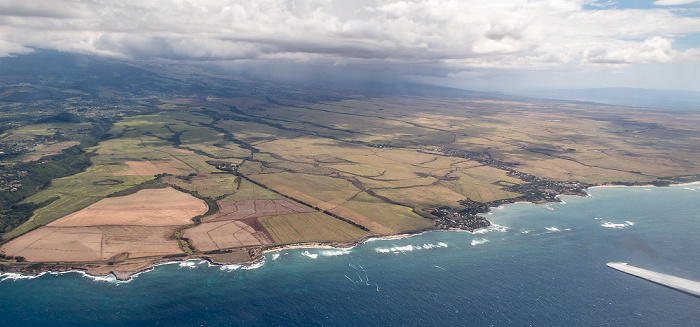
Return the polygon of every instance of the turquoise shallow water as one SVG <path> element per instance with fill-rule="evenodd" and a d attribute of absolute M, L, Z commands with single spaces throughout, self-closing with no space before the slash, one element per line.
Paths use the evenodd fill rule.
<path fill-rule="evenodd" d="M 700 184 L 662 188 L 594 188 L 589 198 L 563 196 L 565 202 L 545 205 L 515 204 L 495 209 L 487 217 L 498 226 L 474 234 L 463 232 L 432 232 L 401 239 L 371 241 L 350 249 L 298 249 L 266 254 L 264 264 L 253 267 L 218 267 L 199 260 L 160 266 L 125 283 L 93 279 L 78 273 L 48 274 L 32 279 L 16 279 L 8 275 L 0 277 L 0 326 L 73 325 L 343 325 L 433 326 L 462 325 L 618 326 L 679 326 L 700 325 L 700 299 L 629 276 L 606 267 L 606 262 L 621 261 L 644 268 L 700 281 Z"/>

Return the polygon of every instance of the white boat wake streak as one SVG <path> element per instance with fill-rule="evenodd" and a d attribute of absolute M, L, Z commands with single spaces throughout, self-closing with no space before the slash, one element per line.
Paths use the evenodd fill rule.
<path fill-rule="evenodd" d="M 609 267 L 637 277 L 666 287 L 694 296 L 700 298 L 700 282 L 697 282 L 690 280 L 673 276 L 660 273 L 628 265 L 627 263 L 614 263 L 613 262 L 605 264 Z"/>

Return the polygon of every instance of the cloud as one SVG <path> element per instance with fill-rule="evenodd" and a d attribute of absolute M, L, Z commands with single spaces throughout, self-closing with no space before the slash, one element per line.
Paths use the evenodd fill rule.
<path fill-rule="evenodd" d="M 90 13 L 89 6 L 78 2 L 69 1 L 58 3 L 51 0 L 34 0 L 32 1 L 17 1 L 13 3 L 0 3 L 0 15 L 5 16 L 35 17 L 50 18 L 48 17 L 59 18 L 88 18 Z"/>
<path fill-rule="evenodd" d="M 478 1 L 446 0 L 369 0 L 347 1 L 315 0 L 143 0 L 138 2 L 122 0 L 33 0 L 0 4 L 0 55 L 28 52 L 33 47 L 128 58 L 188 60 L 285 60 L 339 64 L 383 63 L 432 65 L 457 70 L 492 68 L 536 68 L 572 65 L 590 65 L 664 63 L 699 61 L 697 49 L 680 51 L 673 48 L 673 38 L 700 33 L 700 18 L 690 13 L 662 9 L 614 9 L 584 10 L 585 5 L 609 7 L 614 2 L 582 0 L 490 0 Z M 656 4 L 685 4 L 698 1 L 660 0 Z"/>
<path fill-rule="evenodd" d="M 654 2 L 655 5 L 685 5 L 695 3 L 700 3 L 700 0 L 659 0 Z"/>
<path fill-rule="evenodd" d="M 656 37 L 640 42 L 629 42 L 619 41 L 616 45 L 605 47 L 594 47 L 583 52 L 583 56 L 584 60 L 592 63 L 613 64 L 648 63 L 662 63 L 674 61 L 674 59 L 679 57 L 683 54 L 672 49 L 671 40 L 660 37 Z"/>

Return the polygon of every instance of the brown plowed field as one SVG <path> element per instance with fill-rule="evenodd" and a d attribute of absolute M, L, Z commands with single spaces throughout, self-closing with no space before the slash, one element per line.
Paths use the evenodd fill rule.
<path fill-rule="evenodd" d="M 191 218 L 207 211 L 207 206 L 205 202 L 190 195 L 171 188 L 164 189 L 147 189 L 128 196 L 103 199 L 77 212 L 56 220 L 48 225 L 12 240 L 2 247 L 2 252 L 8 255 L 25 257 L 29 261 L 100 261 L 109 260 L 112 256 L 126 252 L 130 258 L 182 253 L 176 241 L 168 238 L 178 227 L 192 223 Z"/>
<path fill-rule="evenodd" d="M 195 227 L 186 230 L 184 236 L 188 238 L 196 248 L 202 251 L 208 251 L 238 247 L 255 245 L 274 244 L 273 239 L 256 218 L 241 220 L 233 220 L 204 223 Z"/>
<path fill-rule="evenodd" d="M 274 200 L 219 201 L 220 211 L 213 215 L 205 218 L 203 223 L 195 227 L 186 230 L 184 236 L 188 238 L 197 249 L 207 251 L 237 247 L 256 245 L 274 244 L 274 240 L 257 218 L 271 216 L 310 212 L 309 208 L 299 206 L 287 200 L 281 199 Z"/>
<path fill-rule="evenodd" d="M 283 199 L 275 200 L 256 200 L 234 201 L 219 201 L 220 211 L 214 215 L 205 218 L 205 222 L 210 222 L 236 220 L 262 217 L 267 216 L 281 215 L 308 212 L 312 210 L 305 207 L 300 207 L 293 203 Z"/>
<path fill-rule="evenodd" d="M 11 241 L 3 247 L 3 252 L 10 255 L 24 257 L 29 261 L 106 261 L 118 253 L 128 252 L 131 258 L 182 253 L 176 241 L 170 240 L 169 237 L 177 227 L 105 226 L 96 226 L 94 227 L 44 227 Z"/>
<path fill-rule="evenodd" d="M 161 226 L 187 225 L 192 223 L 191 218 L 206 212 L 208 208 L 205 202 L 190 195 L 170 188 L 150 189 L 141 190 L 134 194 L 122 197 L 108 198 L 103 199 L 79 211 L 56 220 L 48 225 L 54 227 L 66 227 L 116 225 Z"/>

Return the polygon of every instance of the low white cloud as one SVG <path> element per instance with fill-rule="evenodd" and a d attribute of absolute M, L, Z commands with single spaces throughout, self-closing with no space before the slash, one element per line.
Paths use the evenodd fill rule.
<path fill-rule="evenodd" d="M 615 4 L 610 1 L 571 0 L 493 0 L 473 1 L 451 0 L 369 0 L 347 1 L 315 0 L 143 0 L 138 2 L 122 0 L 34 0 L 0 4 L 0 56 L 30 51 L 34 47 L 129 58 L 193 60 L 257 60 L 280 59 L 337 63 L 353 63 L 372 62 L 433 64 L 455 70 L 488 67 L 507 68 L 511 67 L 530 68 L 577 64 L 592 65 L 687 62 L 700 60 L 697 49 L 680 51 L 673 48 L 673 38 L 700 33 L 700 18 L 668 9 L 617 9 L 583 10 L 586 5 L 609 7 Z M 660 0 L 656 4 L 686 4 L 698 1 Z"/>
<path fill-rule="evenodd" d="M 672 49 L 672 41 L 661 37 L 655 37 L 639 42 L 632 42 L 618 41 L 616 44 L 605 47 L 600 46 L 585 50 L 583 53 L 583 59 L 588 62 L 592 63 L 611 64 L 653 63 L 665 63 L 677 61 L 687 61 L 692 60 L 693 53 L 697 53 L 699 48 L 690 49 L 683 52 Z"/>
<path fill-rule="evenodd" d="M 700 0 L 658 0 L 653 3 L 656 5 L 685 5 L 695 3 L 700 3 Z"/>

